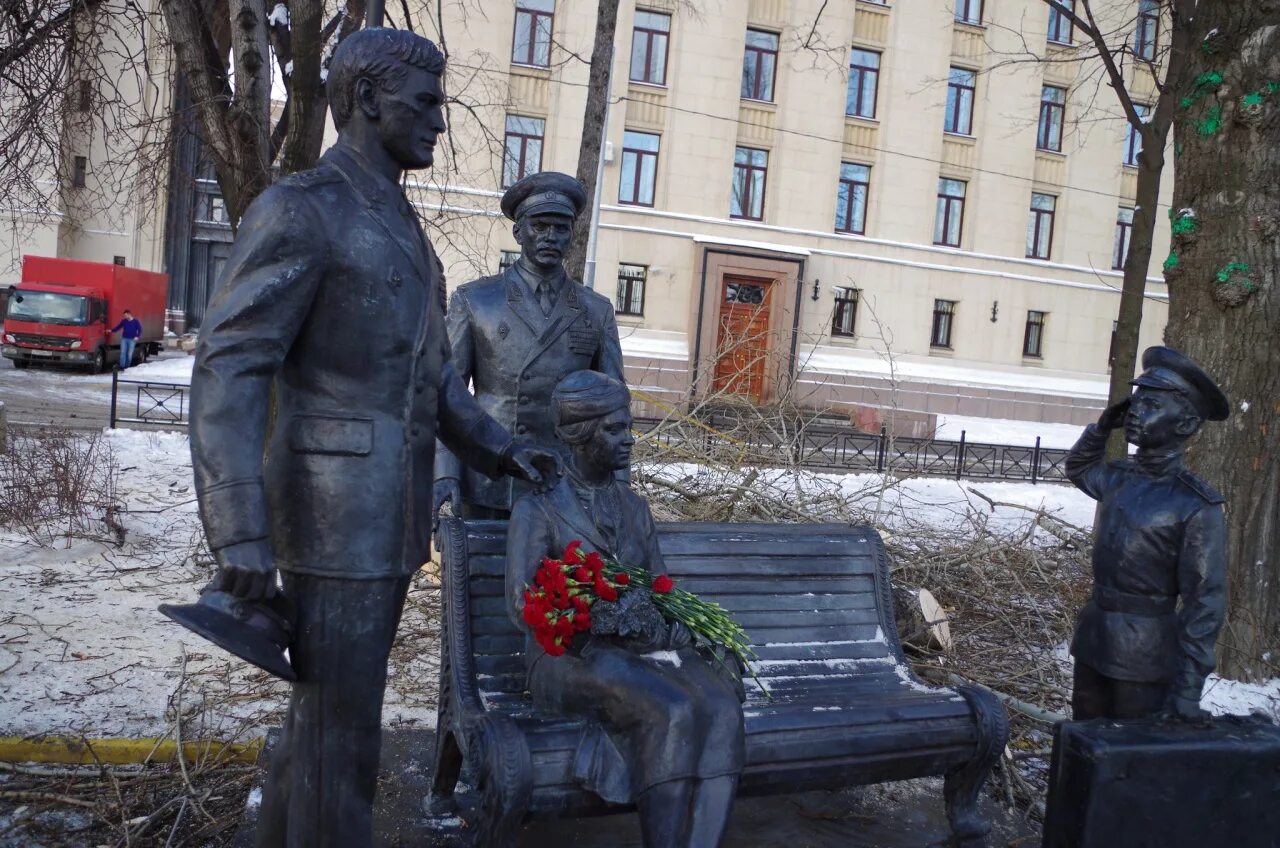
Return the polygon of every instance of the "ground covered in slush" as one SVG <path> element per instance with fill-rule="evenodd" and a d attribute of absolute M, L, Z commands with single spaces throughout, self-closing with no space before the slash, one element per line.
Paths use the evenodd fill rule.
<path fill-rule="evenodd" d="M 287 687 L 226 655 L 164 618 L 155 609 L 162 602 L 191 602 L 214 572 L 196 514 L 188 442 L 183 434 L 119 430 L 99 433 L 24 430 L 9 436 L 8 451 L 0 455 L 0 736 L 250 741 L 281 721 Z M 746 468 L 649 452 L 636 468 L 634 485 L 649 498 L 659 520 L 826 521 L 869 523 L 881 530 L 893 558 L 895 586 L 932 591 L 949 615 L 952 643 L 943 647 L 916 633 L 911 653 L 915 673 L 931 684 L 950 684 L 960 678 L 988 685 L 1005 697 L 1014 721 L 1015 738 L 992 786 L 999 799 L 1031 816 L 1041 812 L 1051 721 L 1069 711 L 1070 659 L 1065 648 L 1075 613 L 1088 591 L 1088 536 L 1094 504 L 1070 486 L 822 474 L 796 470 Z M 210 753 L 188 764 L 143 767 L 0 765 L 0 845 L 226 844 L 257 769 Z M 438 573 L 428 564 L 415 580 L 391 662 L 384 725 L 431 728 L 435 720 L 439 641 Z M 1280 680 L 1249 685 L 1213 678 L 1206 688 L 1204 705 L 1216 712 L 1262 712 L 1280 719 Z"/>

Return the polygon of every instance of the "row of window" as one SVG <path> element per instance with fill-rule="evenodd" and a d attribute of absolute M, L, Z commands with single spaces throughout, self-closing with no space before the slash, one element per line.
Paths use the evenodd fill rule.
<path fill-rule="evenodd" d="M 671 27 L 671 14 L 637 8 L 633 28 L 630 76 L 631 81 L 662 86 L 666 85 L 667 59 Z M 539 67 L 549 67 L 556 0 L 517 0 L 512 53 L 513 63 Z M 767 30 L 749 28 L 746 33 L 741 97 L 771 102 L 777 65 L 779 35 Z M 1138 14 L 1132 47 L 1135 56 L 1148 61 L 1155 61 L 1159 34 L 1159 0 L 1138 0 Z M 1073 41 L 1074 27 L 1070 17 L 1050 6 L 1046 36 L 1049 42 L 1069 45 Z M 955 0 L 954 17 L 957 22 L 975 25 L 983 24 L 983 0 Z M 1074 12 L 1075 0 L 1062 0 L 1062 4 Z"/>
<path fill-rule="evenodd" d="M 632 39 L 630 80 L 640 83 L 665 86 L 672 15 L 640 9 L 636 12 Z M 518 0 L 512 59 L 515 63 L 546 67 L 549 63 L 555 0 Z M 740 96 L 745 99 L 773 102 L 780 36 L 767 30 L 747 28 L 745 39 Z M 882 53 L 855 46 L 850 52 L 845 115 L 875 119 Z M 953 66 L 949 71 L 944 127 L 947 133 L 971 135 L 977 71 Z M 1036 147 L 1046 150 L 1061 152 L 1067 89 L 1046 84 L 1042 89 Z M 1135 31 L 1134 53 L 1142 58 L 1154 61 L 1159 25 L 1159 0 L 1139 0 L 1138 24 Z M 1050 42 L 1071 44 L 1074 29 L 1069 17 L 1050 7 L 1047 37 Z M 965 23 L 982 24 L 983 0 L 955 0 L 955 20 Z M 1135 135 L 1131 127 L 1126 144 L 1125 164 L 1136 164 Z M 1065 5 L 1074 9 L 1074 0 L 1065 0 Z"/>
<path fill-rule="evenodd" d="M 614 307 L 617 314 L 638 317 L 643 316 L 648 266 L 630 263 L 619 263 Z M 830 332 L 833 338 L 855 338 L 860 291 L 853 287 L 836 287 Z M 930 347 L 948 350 L 954 348 L 956 301 L 935 298 L 930 335 Z M 1028 309 L 1024 331 L 1022 355 L 1029 358 L 1043 358 L 1047 312 Z M 514 264 L 520 254 L 515 251 L 501 251 L 499 273 Z M 1109 363 L 1114 357 L 1113 350 L 1109 355 Z M 1112 349 L 1115 342 L 1113 325 Z"/>
<path fill-rule="evenodd" d="M 660 138 L 657 134 L 629 130 L 624 132 L 620 169 L 618 202 L 623 205 L 654 206 Z M 769 151 L 740 146 L 735 149 L 729 217 L 746 220 L 762 220 L 767 183 Z M 543 119 L 517 116 L 507 116 L 503 187 L 540 170 L 544 125 Z M 842 161 L 837 186 L 834 231 L 852 234 L 865 234 L 871 165 Z M 943 177 L 938 182 L 933 244 L 959 248 L 963 232 L 967 181 Z M 1051 259 L 1057 196 L 1038 192 L 1032 192 L 1027 228 L 1026 258 L 1045 260 Z M 1112 268 L 1122 268 L 1127 251 L 1133 211 L 1124 207 L 1119 210 Z"/>
<path fill-rule="evenodd" d="M 861 290 L 848 287 L 837 287 L 831 330 L 832 337 L 856 338 L 856 319 Z M 955 339 L 955 318 L 958 302 L 935 298 L 930 331 L 930 348 L 953 350 Z M 1024 331 L 1022 355 L 1029 358 L 1043 358 L 1046 319 L 1048 313 L 1028 309 Z"/>

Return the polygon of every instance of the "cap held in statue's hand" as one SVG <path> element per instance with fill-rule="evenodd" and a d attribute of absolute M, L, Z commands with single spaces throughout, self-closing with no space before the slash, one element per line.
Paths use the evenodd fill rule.
<path fill-rule="evenodd" d="M 581 183 L 575 177 L 559 172 L 540 172 L 519 180 L 505 191 L 501 200 L 501 209 L 505 216 L 514 221 L 531 214 L 559 214 L 575 218 L 587 207 L 587 195 Z"/>
<path fill-rule="evenodd" d="M 253 602 L 243 600 L 223 591 L 210 588 L 193 604 L 163 604 L 159 606 L 160 612 L 193 632 L 238 657 L 280 678 L 293 682 L 297 677 L 285 652 L 292 639 L 293 606 L 279 591 L 271 600 Z"/>
<path fill-rule="evenodd" d="M 1131 385 L 1176 392 L 1188 398 L 1201 417 L 1207 420 L 1220 421 L 1228 418 L 1230 411 L 1229 400 L 1212 378 L 1195 362 L 1177 350 L 1163 346 L 1154 346 L 1145 351 L 1142 358 L 1143 373 L 1132 381 Z"/>

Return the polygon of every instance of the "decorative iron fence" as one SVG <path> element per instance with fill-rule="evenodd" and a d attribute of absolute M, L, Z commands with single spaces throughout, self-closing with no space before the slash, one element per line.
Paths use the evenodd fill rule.
<path fill-rule="evenodd" d="M 819 471 L 840 472 L 872 471 L 914 475 L 1038 482 L 1065 481 L 1066 449 L 1042 447 L 1039 436 L 1032 446 L 1017 446 L 968 441 L 964 431 L 958 441 L 927 438 L 895 437 L 882 428 L 879 433 L 869 433 L 828 423 L 812 424 L 784 433 L 765 428 L 746 431 L 736 428 L 720 429 L 715 422 L 680 420 L 636 419 L 634 423 L 642 441 L 652 446 L 687 451 L 691 458 L 715 449 L 733 454 L 744 464 L 772 466 L 792 465 Z"/>
<path fill-rule="evenodd" d="M 743 465 L 798 466 L 817 471 L 838 472 L 872 471 L 912 475 L 1038 482 L 1065 482 L 1066 449 L 1042 447 L 1039 436 L 1031 447 L 968 441 L 963 431 L 959 441 L 891 436 L 884 428 L 874 434 L 829 422 L 798 424 L 784 431 L 776 427 L 743 427 L 740 422 L 716 416 L 705 421 L 691 418 L 671 419 L 635 418 L 634 425 L 644 444 L 687 452 L 692 459 L 714 451 L 731 453 Z M 188 424 L 188 384 L 122 379 L 117 372 L 112 381 L 110 425 L 141 424 L 186 428 Z"/>
<path fill-rule="evenodd" d="M 188 401 L 189 385 L 184 384 L 139 380 L 121 379 L 119 371 L 113 372 L 109 427 L 114 428 L 121 424 L 143 424 L 185 428 L 188 426 Z"/>

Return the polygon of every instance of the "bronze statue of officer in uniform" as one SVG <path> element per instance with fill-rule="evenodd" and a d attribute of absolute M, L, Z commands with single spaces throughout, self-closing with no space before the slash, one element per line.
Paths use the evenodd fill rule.
<path fill-rule="evenodd" d="M 550 411 L 550 395 L 557 382 L 571 372 L 590 369 L 624 381 L 622 357 L 612 301 L 569 278 L 562 264 L 575 220 L 588 201 L 579 181 L 564 173 L 544 172 L 525 177 L 505 191 L 500 207 L 514 223 L 513 232 L 521 247 L 521 257 L 503 273 L 460 285 L 450 301 L 447 318 L 452 360 L 461 380 L 471 383 L 476 400 L 497 422 L 541 447 L 563 452 Z M 529 489 L 521 481 L 493 479 L 465 468 L 447 445 L 439 446 L 436 463 L 435 510 L 449 500 L 455 515 L 473 518 L 506 518 L 514 500 Z"/>
<path fill-rule="evenodd" d="M 1152 347 L 1145 352 L 1133 396 L 1106 409 L 1096 425 L 1089 425 L 1067 458 L 1067 475 L 1078 488 L 1101 503 L 1095 530 L 1093 595 L 1079 616 L 1071 649 L 1075 660 L 1073 711 L 1076 720 L 1137 718 L 1163 713 L 1194 719 L 1204 715 L 1199 706 L 1204 680 L 1214 667 L 1214 647 L 1224 617 L 1226 556 L 1223 496 L 1181 464 L 1185 445 L 1205 420 L 1226 420 L 1230 407 L 1223 392 L 1195 362 L 1168 347 Z M 1131 460 L 1104 462 L 1107 433 L 1120 426 L 1137 452 Z"/>

